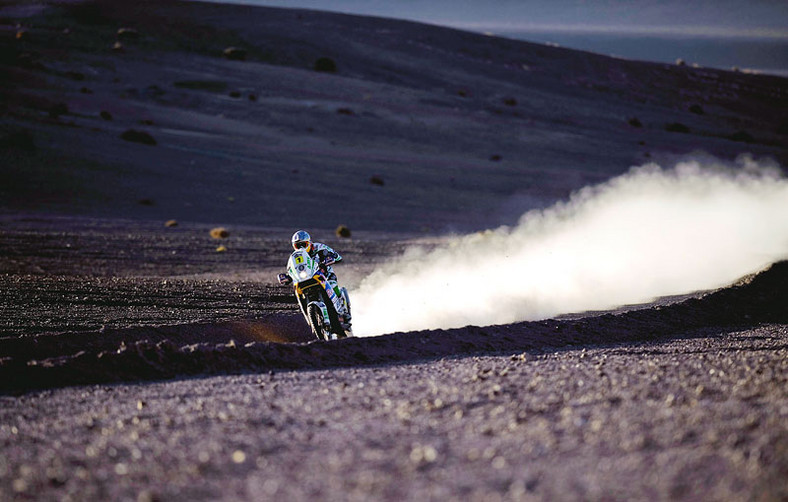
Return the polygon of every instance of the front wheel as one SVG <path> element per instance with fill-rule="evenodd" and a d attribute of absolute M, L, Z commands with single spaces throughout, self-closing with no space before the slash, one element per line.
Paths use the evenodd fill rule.
<path fill-rule="evenodd" d="M 339 320 L 338 314 L 333 304 L 325 291 L 321 291 L 321 296 L 326 306 L 328 313 L 330 324 L 331 325 L 325 326 L 325 332 L 327 337 L 334 335 L 334 338 L 345 338 L 347 335 L 342 326 Z"/>
<path fill-rule="evenodd" d="M 307 306 L 307 314 L 313 334 L 320 340 L 327 340 L 330 330 L 325 324 L 323 314 L 320 308 L 317 304 L 312 303 Z"/>

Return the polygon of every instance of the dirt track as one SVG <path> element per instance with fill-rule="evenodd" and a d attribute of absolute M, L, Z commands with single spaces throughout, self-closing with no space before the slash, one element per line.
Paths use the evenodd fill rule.
<path fill-rule="evenodd" d="M 2 398 L 0 482 L 6 499 L 34 494 L 38 498 L 164 500 L 173 498 L 238 500 L 338 498 L 348 500 L 523 500 L 655 500 L 784 500 L 788 448 L 786 378 L 786 325 L 729 333 L 708 332 L 687 338 L 640 345 L 599 346 L 532 353 L 449 358 L 410 364 L 188 379 L 160 383 L 80 387 Z"/>
<path fill-rule="evenodd" d="M 128 499 L 132 500 L 314 498 L 397 500 L 463 499 L 476 500 L 626 500 L 635 499 L 778 500 L 786 496 L 788 433 L 788 321 L 785 317 L 785 264 L 737 287 L 677 303 L 615 314 L 493 327 L 424 332 L 303 345 L 261 343 L 271 334 L 260 326 L 274 326 L 296 338 L 305 334 L 294 307 L 277 287 L 240 279 L 252 271 L 232 262 L 199 264 L 200 247 L 182 244 L 209 239 L 196 230 L 170 234 L 167 229 L 139 224 L 153 240 L 168 243 L 146 257 L 148 277 L 87 275 L 87 261 L 72 258 L 74 241 L 88 242 L 98 257 L 115 247 L 135 249 L 114 230 L 85 231 L 85 220 L 58 219 L 59 240 L 43 220 L 35 223 L 6 220 L 4 237 L 15 242 L 13 261 L 4 250 L 4 338 L 0 339 L 4 396 L 0 398 L 0 498 Z M 182 261 L 200 269 L 188 278 L 178 277 L 167 258 L 171 246 L 183 251 Z M 395 241 L 359 240 L 352 246 L 359 250 L 398 249 Z M 131 272 L 139 265 L 132 251 L 114 267 Z M 40 320 L 60 318 L 70 322 L 54 325 L 61 333 L 48 335 Z M 55 265 L 64 275 L 25 273 L 34 263 L 43 269 Z M 91 385 L 27 392 L 26 387 L 56 387 L 83 382 Z M 216 280 L 201 268 L 221 271 L 237 280 Z M 93 325 L 107 318 L 105 330 L 70 330 Z M 241 301 L 255 290 L 255 309 Z M 78 307 L 62 298 L 63 294 L 75 295 Z M 61 242 L 42 251 L 41 241 Z M 170 316 L 192 320 L 170 325 Z"/>

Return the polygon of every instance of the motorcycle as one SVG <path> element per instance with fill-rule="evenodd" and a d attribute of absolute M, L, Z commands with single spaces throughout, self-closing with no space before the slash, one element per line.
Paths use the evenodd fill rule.
<path fill-rule="evenodd" d="M 346 288 L 340 288 L 341 298 L 337 295 L 327 280 L 325 267 L 332 265 L 333 261 L 321 262 L 311 257 L 305 249 L 298 249 L 292 253 L 288 260 L 287 267 L 287 273 L 278 275 L 279 283 L 285 285 L 292 284 L 301 312 L 316 338 L 320 340 L 329 340 L 352 336 L 350 325 L 344 322 L 339 313 L 345 311 L 344 306 L 347 306 L 346 312 L 350 313 L 350 301 Z"/>

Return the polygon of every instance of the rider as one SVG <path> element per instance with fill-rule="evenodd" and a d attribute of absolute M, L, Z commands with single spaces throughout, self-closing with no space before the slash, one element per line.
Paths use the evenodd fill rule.
<path fill-rule="evenodd" d="M 309 233 L 303 230 L 299 230 L 292 235 L 291 242 L 294 250 L 305 249 L 313 259 L 317 259 L 325 272 L 326 277 L 329 284 L 336 294 L 338 298 L 342 298 L 343 312 L 338 312 L 341 322 L 349 325 L 351 320 L 351 316 L 339 287 L 337 277 L 331 265 L 342 260 L 342 257 L 330 247 L 322 243 L 317 242 L 313 242 Z"/>

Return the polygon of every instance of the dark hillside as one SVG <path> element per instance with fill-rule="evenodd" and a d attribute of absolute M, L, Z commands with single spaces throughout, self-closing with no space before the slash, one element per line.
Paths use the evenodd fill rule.
<path fill-rule="evenodd" d="M 630 61 L 408 22 L 310 11 L 184 2 L 98 0 L 93 2 L 51 2 L 44 8 L 0 8 L 0 65 L 5 76 L 0 83 L 0 156 L 0 209 L 105 216 L 279 225 L 311 225 L 412 231 L 481 228 L 510 222 L 528 208 L 547 206 L 574 189 L 609 178 L 645 161 L 671 162 L 675 157 L 701 150 L 729 160 L 745 151 L 785 161 L 785 80 L 780 78 Z"/>

